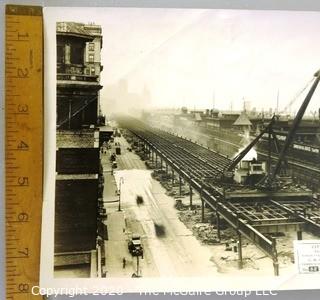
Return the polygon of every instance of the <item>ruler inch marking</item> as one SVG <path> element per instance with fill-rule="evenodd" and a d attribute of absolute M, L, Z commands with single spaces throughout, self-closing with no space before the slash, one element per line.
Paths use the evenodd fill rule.
<path fill-rule="evenodd" d="M 42 6 L 6 5 L 5 26 L 5 108 L 6 112 L 5 141 L 5 169 L 6 173 L 5 190 L 6 206 L 5 204 L 6 220 L 6 300 L 19 300 L 42 299 L 42 296 L 35 296 L 31 294 L 31 287 L 39 284 L 42 193 L 43 151 L 43 32 Z M 32 61 L 29 59 L 32 53 Z"/>

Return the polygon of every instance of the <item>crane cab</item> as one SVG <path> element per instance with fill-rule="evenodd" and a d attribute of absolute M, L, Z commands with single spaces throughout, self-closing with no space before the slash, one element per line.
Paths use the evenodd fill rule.
<path fill-rule="evenodd" d="M 251 185 L 256 183 L 264 177 L 266 173 L 266 162 L 262 161 L 259 161 L 255 159 L 251 159 L 253 160 L 242 160 L 238 165 L 235 171 L 234 175 L 234 179 L 237 183 L 242 184 L 247 184 Z"/>

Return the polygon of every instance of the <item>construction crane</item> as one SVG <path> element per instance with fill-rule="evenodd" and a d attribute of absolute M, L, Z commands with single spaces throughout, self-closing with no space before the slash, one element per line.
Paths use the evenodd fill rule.
<path fill-rule="evenodd" d="M 273 188 L 275 179 L 279 172 L 282 166 L 285 159 L 285 157 L 290 146 L 302 119 L 307 108 L 320 80 L 320 70 L 318 70 L 314 75 L 315 79 L 313 84 L 310 89 L 305 99 L 299 109 L 294 119 L 291 127 L 286 137 L 286 139 L 282 148 L 280 152 L 278 160 L 275 167 L 271 173 L 267 175 L 265 181 L 267 185 L 267 187 L 272 188 Z"/>
<path fill-rule="evenodd" d="M 273 126 L 275 120 L 275 116 L 273 116 L 269 124 L 260 132 L 258 136 L 243 149 L 239 154 L 235 156 L 231 163 L 226 169 L 225 171 L 230 172 L 234 170 L 234 169 L 246 155 L 255 145 L 260 139 L 264 134 L 272 130 L 272 126 Z"/>
<path fill-rule="evenodd" d="M 320 80 L 320 70 L 314 74 L 315 80 L 308 93 L 299 110 L 287 135 L 284 145 L 280 152 L 280 146 L 276 135 L 273 130 L 273 126 L 275 121 L 275 116 L 273 116 L 270 122 L 251 143 L 246 146 L 232 161 L 227 167 L 224 171 L 224 178 L 230 178 L 230 174 L 241 161 L 245 156 L 255 145 L 265 133 L 269 133 L 269 163 L 268 172 L 258 185 L 262 188 L 266 188 L 270 190 L 275 189 L 275 180 L 282 166 L 287 164 L 286 154 L 292 142 L 303 116 Z M 280 154 L 276 164 L 275 168 L 271 171 L 271 138 L 273 139 L 275 146 L 276 151 Z"/>
<path fill-rule="evenodd" d="M 291 111 L 292 106 L 294 105 L 299 98 L 305 91 L 313 80 L 315 79 L 313 78 L 311 78 L 301 90 L 297 92 L 288 104 L 281 110 L 280 114 L 283 113 L 290 113 Z M 279 98 L 279 93 L 278 96 Z M 277 100 L 278 102 L 278 99 Z M 278 107 L 278 104 L 277 105 Z"/>

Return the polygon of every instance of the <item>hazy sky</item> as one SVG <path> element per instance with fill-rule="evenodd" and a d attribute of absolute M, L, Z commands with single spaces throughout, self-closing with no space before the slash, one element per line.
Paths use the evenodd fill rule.
<path fill-rule="evenodd" d="M 292 99 L 312 78 L 315 71 L 320 68 L 320 12 L 257 11 L 225 10 L 168 9 L 115 8 L 80 9 L 76 12 L 73 8 L 61 14 L 61 21 L 95 22 L 102 25 L 103 35 L 102 63 L 104 67 L 102 74 L 102 84 L 104 88 L 101 92 L 101 100 L 107 97 L 108 87 L 122 78 L 128 79 L 129 91 L 140 92 L 145 85 L 151 90 L 153 106 L 184 106 L 201 108 L 212 107 L 214 97 L 216 108 L 229 109 L 232 101 L 234 109 L 241 109 L 244 99 L 250 101 L 252 107 L 262 108 L 276 107 L 277 91 L 280 95 L 280 110 L 289 103 Z M 319 109 L 320 86 L 313 99 L 309 109 Z M 293 110 L 302 102 L 301 96 Z"/>

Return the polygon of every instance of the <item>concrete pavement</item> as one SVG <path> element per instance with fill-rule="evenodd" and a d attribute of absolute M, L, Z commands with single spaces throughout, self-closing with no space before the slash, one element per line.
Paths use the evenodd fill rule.
<path fill-rule="evenodd" d="M 134 272 L 136 272 L 136 259 L 133 259 L 128 250 L 128 241 L 131 234 L 126 231 L 125 212 L 123 209 L 119 212 L 119 201 L 118 203 L 119 195 L 117 192 L 118 188 L 111 168 L 110 155 L 114 152 L 114 146 L 105 153 L 101 154 L 101 162 L 103 166 L 104 174 L 104 191 L 103 195 L 104 207 L 107 213 L 107 219 L 103 221 L 107 225 L 108 231 L 108 240 L 104 241 L 105 260 L 106 272 L 106 277 L 131 277 Z M 123 265 L 123 258 L 126 262 L 124 269 Z M 118 158 L 122 156 L 117 156 Z"/>

